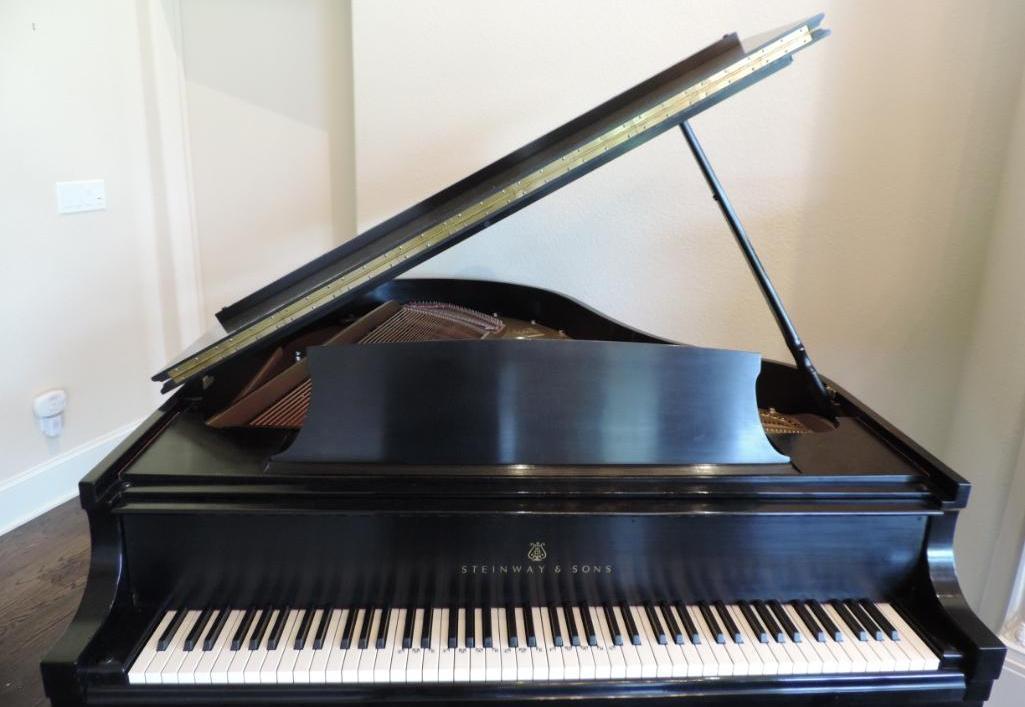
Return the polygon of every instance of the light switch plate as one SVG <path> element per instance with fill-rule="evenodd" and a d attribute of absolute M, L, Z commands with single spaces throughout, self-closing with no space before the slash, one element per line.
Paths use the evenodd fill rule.
<path fill-rule="evenodd" d="M 105 181 L 100 179 L 92 180 L 56 182 L 56 189 L 58 213 L 67 214 L 99 210 L 104 210 L 106 206 Z"/>

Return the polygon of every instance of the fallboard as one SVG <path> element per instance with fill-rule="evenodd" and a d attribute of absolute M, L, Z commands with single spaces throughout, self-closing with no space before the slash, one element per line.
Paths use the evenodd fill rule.
<path fill-rule="evenodd" d="M 127 569 L 134 598 L 142 607 L 168 604 L 215 605 L 219 603 L 312 605 L 342 600 L 397 605 L 438 605 L 458 602 L 728 600 L 754 597 L 826 599 L 837 596 L 887 597 L 898 591 L 920 560 L 929 516 L 918 514 L 801 514 L 629 513 L 589 514 L 294 511 L 290 512 L 180 512 L 123 514 Z"/>

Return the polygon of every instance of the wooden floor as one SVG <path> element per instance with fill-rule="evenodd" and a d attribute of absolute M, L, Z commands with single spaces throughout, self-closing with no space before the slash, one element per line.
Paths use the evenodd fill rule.
<path fill-rule="evenodd" d="M 59 637 L 76 609 L 84 587 L 89 561 L 89 542 L 87 520 L 75 499 L 0 537 L 0 706 L 48 705 L 43 693 L 39 671 L 39 660 Z"/>

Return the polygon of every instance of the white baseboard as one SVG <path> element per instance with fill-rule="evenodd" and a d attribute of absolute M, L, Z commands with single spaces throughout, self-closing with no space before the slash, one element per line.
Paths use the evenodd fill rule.
<path fill-rule="evenodd" d="M 41 464 L 27 470 L 0 485 L 0 536 L 77 495 L 77 484 L 95 465 L 140 424 L 141 420 L 121 427 L 64 453 L 58 455 Z"/>

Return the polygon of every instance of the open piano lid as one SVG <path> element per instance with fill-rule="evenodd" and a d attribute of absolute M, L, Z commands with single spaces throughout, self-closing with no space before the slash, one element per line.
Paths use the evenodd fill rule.
<path fill-rule="evenodd" d="M 390 279 L 671 128 L 791 63 L 793 54 L 829 33 L 819 27 L 822 14 L 742 42 L 733 33 L 682 61 L 433 196 L 382 223 L 217 313 L 218 325 L 153 378 L 170 389 L 208 371 L 242 351 L 281 336 L 351 300 L 385 279 Z"/>

